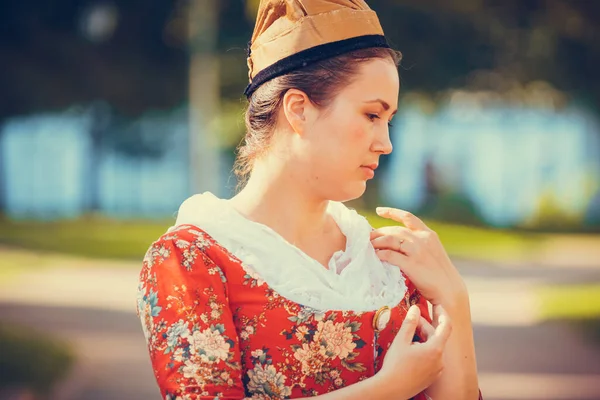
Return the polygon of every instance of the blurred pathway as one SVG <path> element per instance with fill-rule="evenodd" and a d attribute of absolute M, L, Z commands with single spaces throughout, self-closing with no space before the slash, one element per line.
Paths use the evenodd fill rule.
<path fill-rule="evenodd" d="M 58 267 L 50 267 L 16 276 L 0 287 L 0 319 L 14 321 L 65 337 L 77 348 L 81 361 L 72 380 L 58 398 L 84 400 L 161 399 L 150 366 L 139 322 L 134 312 L 139 264 L 70 259 Z M 579 269 L 528 267 L 500 267 L 460 261 L 459 265 L 470 291 L 481 385 L 486 400 L 583 399 L 600 399 L 600 347 L 583 340 L 576 331 L 563 324 L 555 323 L 538 324 L 536 320 L 536 303 L 531 291 L 535 286 L 547 282 L 581 282 L 600 281 L 600 268 Z"/>

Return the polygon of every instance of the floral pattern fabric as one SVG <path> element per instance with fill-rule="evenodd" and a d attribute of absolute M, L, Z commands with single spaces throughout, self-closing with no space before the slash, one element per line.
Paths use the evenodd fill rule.
<path fill-rule="evenodd" d="M 272 289 L 254 271 L 231 254 L 200 229 L 187 225 L 164 235 L 152 245 L 145 256 L 139 282 L 137 311 L 141 321 L 155 375 L 163 398 L 167 400 L 202 399 L 279 399 L 315 396 L 332 391 L 368 378 L 376 373 L 411 304 L 418 304 L 423 315 L 429 316 L 427 304 L 407 278 L 408 290 L 403 300 L 391 309 L 390 320 L 379 332 L 374 325 L 376 311 L 360 312 L 311 309 L 287 299 Z M 415 399 L 425 399 L 425 394 L 420 394 Z"/>

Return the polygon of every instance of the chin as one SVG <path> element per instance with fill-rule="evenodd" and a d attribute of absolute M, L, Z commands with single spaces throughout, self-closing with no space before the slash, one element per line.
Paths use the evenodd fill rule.
<path fill-rule="evenodd" d="M 337 186 L 337 187 L 330 188 L 326 192 L 326 198 L 333 201 L 345 202 L 357 199 L 361 197 L 365 193 L 366 189 L 366 181 L 359 181 L 357 182 L 349 183 L 341 187 Z"/>

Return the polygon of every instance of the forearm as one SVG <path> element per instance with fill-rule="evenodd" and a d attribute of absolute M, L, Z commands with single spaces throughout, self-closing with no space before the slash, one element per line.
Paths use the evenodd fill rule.
<path fill-rule="evenodd" d="M 393 399 L 400 400 L 407 400 L 411 395 L 402 395 L 402 389 L 385 381 L 380 376 L 376 375 L 367 379 L 323 395 L 312 397 L 309 399 L 328 400 L 362 400 L 366 399 L 379 400 L 389 400 Z"/>
<path fill-rule="evenodd" d="M 452 322 L 452 333 L 446 345 L 444 353 L 444 369 L 441 376 L 426 391 L 427 395 L 434 400 L 478 400 L 479 392 L 475 351 L 468 294 L 466 288 L 442 305 L 449 315 Z"/>

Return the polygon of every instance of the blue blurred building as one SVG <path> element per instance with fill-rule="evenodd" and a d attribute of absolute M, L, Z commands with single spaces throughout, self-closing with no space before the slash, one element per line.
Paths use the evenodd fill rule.
<path fill-rule="evenodd" d="M 557 112 L 540 109 L 506 108 L 478 109 L 449 105 L 431 116 L 416 108 L 403 108 L 396 117 L 392 135 L 395 150 L 386 163 L 379 187 L 383 202 L 416 210 L 423 206 L 432 189 L 429 174 L 434 173 L 439 193 L 455 193 L 469 200 L 485 221 L 497 226 L 519 225 L 534 217 L 545 199 L 567 215 L 592 220 L 600 214 L 600 200 L 592 201 L 600 186 L 600 132 L 592 119 L 575 110 Z M 162 217 L 174 215 L 180 202 L 191 194 L 190 186 L 187 109 L 158 113 L 150 113 L 134 120 L 99 117 L 93 109 L 73 109 L 64 112 L 18 117 L 8 120 L 0 129 L 0 194 L 5 214 L 17 218 L 51 219 L 77 216 L 92 211 L 118 217 Z M 233 158 L 230 152 L 223 152 L 218 170 L 207 168 L 206 174 L 218 174 L 223 188 L 222 196 L 229 196 L 236 182 L 230 173 Z"/>

